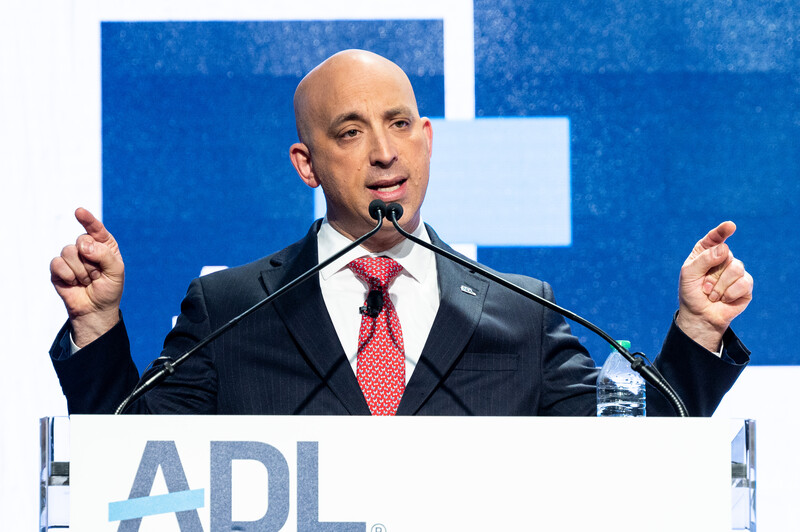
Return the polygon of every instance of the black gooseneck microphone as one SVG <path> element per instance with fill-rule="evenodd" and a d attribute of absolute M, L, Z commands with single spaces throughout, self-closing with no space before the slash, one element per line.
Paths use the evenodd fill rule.
<path fill-rule="evenodd" d="M 135 389 L 116 409 L 115 415 L 123 414 L 128 405 L 176 371 L 174 370 L 195 353 L 233 327 L 244 318 L 293 289 L 348 252 L 358 246 L 371 237 L 381 229 L 385 216 L 386 203 L 380 200 L 373 200 L 369 206 L 369 213 L 377 222 L 374 228 L 333 255 L 307 271 L 232 319 L 211 333 L 173 361 L 167 360 L 155 369 L 151 375 L 144 379 L 146 372 Z M 383 304 L 383 295 L 379 292 L 380 304 L 373 298 L 375 305 L 369 304 L 369 295 L 367 305 L 371 312 L 374 312 L 373 306 L 378 309 L 375 316 L 379 314 Z"/>
<path fill-rule="evenodd" d="M 384 212 L 399 233 L 413 242 L 420 245 L 509 289 L 540 304 L 585 327 L 601 337 L 612 345 L 630 364 L 632 369 L 641 375 L 646 382 L 650 384 L 662 394 L 672 405 L 678 416 L 683 417 L 689 417 L 685 404 L 667 381 L 649 361 L 643 353 L 639 352 L 632 354 L 604 331 L 584 318 L 544 298 L 502 278 L 480 266 L 463 259 L 456 255 L 422 240 L 407 232 L 399 225 L 398 220 L 403 216 L 403 208 L 399 203 L 388 203 Z"/>
<path fill-rule="evenodd" d="M 384 296 L 381 290 L 376 289 L 370 291 L 367 296 L 365 305 L 359 308 L 359 313 L 375 319 L 380 313 L 384 304 Z M 379 215 L 385 216 L 387 205 L 381 200 L 375 200 L 371 201 L 369 211 L 372 218 L 378 220 Z"/>

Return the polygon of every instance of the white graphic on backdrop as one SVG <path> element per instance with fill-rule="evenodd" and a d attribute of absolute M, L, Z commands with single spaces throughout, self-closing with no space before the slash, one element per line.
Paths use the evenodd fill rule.
<path fill-rule="evenodd" d="M 485 118 L 470 120 L 433 119 L 434 140 L 430 180 L 422 214 L 425 221 L 431 224 L 445 241 L 468 243 L 475 259 L 476 246 L 567 246 L 571 244 L 571 210 L 569 120 L 564 117 L 550 118 Z M 320 189 L 315 189 L 315 218 L 324 216 L 326 203 Z"/>
<path fill-rule="evenodd" d="M 201 270 L 199 276 L 201 277 L 213 273 L 224 270 L 228 268 L 228 266 L 222 265 L 213 265 L 209 266 L 203 266 Z M 178 316 L 172 316 L 172 327 L 174 328 L 176 324 Z"/>

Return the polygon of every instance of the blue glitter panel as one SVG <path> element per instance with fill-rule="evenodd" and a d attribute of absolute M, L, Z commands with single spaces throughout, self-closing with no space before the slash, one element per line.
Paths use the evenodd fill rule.
<path fill-rule="evenodd" d="M 800 354 L 792 348 L 793 324 L 800 323 L 800 306 L 788 281 L 799 276 L 800 242 L 796 233 L 800 200 L 800 84 L 800 19 L 797 2 L 752 1 L 582 2 L 479 0 L 475 1 L 476 109 L 477 116 L 568 116 L 571 122 L 573 246 L 569 248 L 480 248 L 478 259 L 498 269 L 529 274 L 552 282 L 560 303 L 600 324 L 618 338 L 631 339 L 634 348 L 656 355 L 677 305 L 678 270 L 696 241 L 722 220 L 733 219 L 739 227 L 729 244 L 756 279 L 754 303 L 734 323 L 734 329 L 754 351 L 753 364 L 799 364 Z M 575 330 L 601 362 L 609 348 L 585 330 Z"/>

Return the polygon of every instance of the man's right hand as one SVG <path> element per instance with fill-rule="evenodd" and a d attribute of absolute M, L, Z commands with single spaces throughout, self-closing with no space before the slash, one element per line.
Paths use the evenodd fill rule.
<path fill-rule="evenodd" d="M 85 227 L 86 233 L 78 237 L 75 244 L 66 246 L 58 257 L 54 258 L 50 263 L 51 281 L 66 307 L 72 328 L 72 338 L 76 345 L 83 348 L 112 328 L 119 320 L 119 310 L 124 284 L 124 264 L 116 241 L 100 221 L 95 218 L 88 210 L 78 208 L 75 213 L 76 219 Z"/>

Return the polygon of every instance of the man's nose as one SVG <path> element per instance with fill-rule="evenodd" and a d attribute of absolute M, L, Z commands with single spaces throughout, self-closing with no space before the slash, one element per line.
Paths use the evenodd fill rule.
<path fill-rule="evenodd" d="M 397 158 L 397 150 L 391 138 L 384 132 L 375 132 L 371 140 L 370 159 L 370 164 L 375 166 L 386 167 L 390 166 Z"/>

